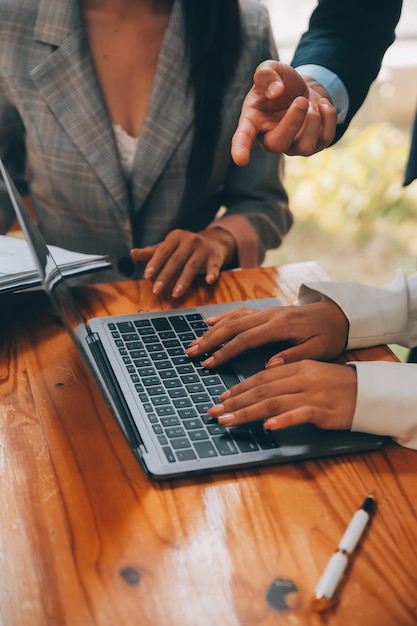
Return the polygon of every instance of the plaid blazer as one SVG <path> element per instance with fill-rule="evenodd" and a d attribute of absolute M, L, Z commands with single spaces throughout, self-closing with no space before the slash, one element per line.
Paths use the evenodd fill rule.
<path fill-rule="evenodd" d="M 185 184 L 185 174 L 193 137 L 193 100 L 187 88 L 188 68 L 185 52 L 185 35 L 181 0 L 175 0 L 169 24 L 163 40 L 150 99 L 134 163 L 132 179 L 128 185 L 121 167 L 113 130 L 97 80 L 85 36 L 77 0 L 0 0 L 0 156 L 22 193 L 29 193 L 42 232 L 49 243 L 80 251 L 110 255 L 115 263 L 128 256 L 132 247 L 152 244 L 162 240 L 170 230 L 179 226 L 179 208 Z M 238 69 L 224 100 L 221 136 L 216 151 L 207 201 L 199 216 L 203 228 L 214 220 L 220 206 L 227 205 L 226 215 L 241 215 L 247 220 L 258 238 L 259 263 L 268 248 L 277 247 L 292 223 L 286 195 L 279 178 L 279 157 L 255 148 L 249 165 L 243 169 L 235 167 L 230 156 L 230 142 L 239 117 L 242 102 L 252 83 L 253 72 L 261 61 L 276 55 L 267 12 L 256 0 L 242 0 L 241 5 L 244 43 Z M 4 188 L 0 186 L 0 208 L 7 213 L 9 209 Z"/>

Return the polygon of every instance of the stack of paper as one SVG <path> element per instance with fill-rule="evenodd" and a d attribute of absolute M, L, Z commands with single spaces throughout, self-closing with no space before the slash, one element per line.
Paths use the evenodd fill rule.
<path fill-rule="evenodd" d="M 0 291 L 16 291 L 39 286 L 41 282 L 38 272 L 35 267 L 26 241 L 13 237 L 0 235 Z M 56 246 L 48 246 L 63 275 L 67 277 L 71 277 L 99 270 L 110 268 L 111 264 L 106 256 L 85 254 L 67 250 Z"/>

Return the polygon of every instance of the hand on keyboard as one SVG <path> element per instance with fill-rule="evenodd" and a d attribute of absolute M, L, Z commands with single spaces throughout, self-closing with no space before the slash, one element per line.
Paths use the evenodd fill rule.
<path fill-rule="evenodd" d="M 339 307 L 331 300 L 300 306 L 274 306 L 264 310 L 253 309 L 242 307 L 219 315 L 206 321 L 212 328 L 194 341 L 186 351 L 189 356 L 197 359 L 206 352 L 211 355 L 202 362 L 208 368 L 217 367 L 245 351 L 266 344 L 281 343 L 276 354 L 269 359 L 266 367 L 308 358 L 327 360 L 338 356 L 345 348 L 348 331 L 348 321 Z M 286 343 L 283 349 L 282 342 Z"/>

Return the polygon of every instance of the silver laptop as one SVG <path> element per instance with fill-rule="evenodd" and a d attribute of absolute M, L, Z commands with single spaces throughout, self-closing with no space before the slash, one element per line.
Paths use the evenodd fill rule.
<path fill-rule="evenodd" d="M 223 390 L 263 368 L 267 359 L 279 349 L 276 345 L 248 352 L 221 369 L 209 370 L 184 355 L 184 347 L 207 328 L 204 319 L 242 304 L 262 308 L 281 303 L 275 299 L 254 300 L 243 303 L 201 306 L 160 312 L 96 318 L 86 321 L 78 307 L 67 284 L 11 179 L 0 160 L 0 170 L 13 206 L 41 277 L 44 288 L 91 374 L 94 378 L 111 408 L 132 450 L 150 477 L 161 480 L 187 476 L 206 472 L 223 471 L 377 449 L 383 445 L 384 437 L 343 431 L 325 431 L 310 425 L 299 426 L 276 432 L 265 431 L 261 421 L 248 425 L 228 429 L 208 417 L 207 409 L 215 403 Z"/>

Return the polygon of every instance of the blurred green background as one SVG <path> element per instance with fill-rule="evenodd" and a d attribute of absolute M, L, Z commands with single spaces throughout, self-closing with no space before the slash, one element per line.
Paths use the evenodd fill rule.
<path fill-rule="evenodd" d="M 317 261 L 333 280 L 350 280 L 380 285 L 390 282 L 394 277 L 397 268 L 402 268 L 408 275 L 417 270 L 417 182 L 407 187 L 402 185 L 410 138 L 409 129 L 402 129 L 391 123 L 380 123 L 358 128 L 350 128 L 339 143 L 311 157 L 286 157 L 285 180 L 295 221 L 281 248 L 268 252 L 264 265 L 273 265 L 312 260 Z M 397 346 L 390 346 L 401 360 L 407 361 L 408 350 Z"/>
<path fill-rule="evenodd" d="M 410 132 L 417 101 L 417 14 L 414 0 L 404 0 L 401 17 L 396 30 L 396 40 L 385 54 L 381 70 L 364 103 L 344 137 L 334 146 L 312 157 L 287 157 L 285 179 L 295 220 L 295 224 L 281 247 L 268 253 L 265 264 L 272 265 L 315 259 L 326 271 L 331 278 L 337 280 L 353 280 L 379 285 L 392 281 L 397 268 L 401 268 L 409 275 L 417 270 L 417 181 L 407 188 L 402 187 L 404 171 L 410 140 Z M 260 0 L 270 11 L 272 27 L 281 60 L 290 64 L 297 41 L 307 28 L 310 15 L 318 0 Z M 400 358 L 406 358 L 407 351 L 395 348 Z"/>
<path fill-rule="evenodd" d="M 409 274 L 416 270 L 417 248 L 417 184 L 403 188 L 402 184 L 410 138 L 408 129 L 402 129 L 389 122 L 367 125 L 363 128 L 352 127 L 336 145 L 311 157 L 286 157 L 285 180 L 295 221 L 294 225 L 281 247 L 268 253 L 265 264 L 272 265 L 313 259 L 319 262 L 331 278 L 338 280 L 358 280 L 375 284 L 390 282 L 399 266 Z"/>

